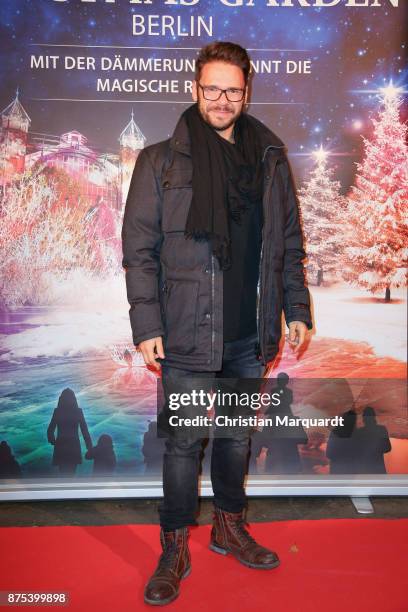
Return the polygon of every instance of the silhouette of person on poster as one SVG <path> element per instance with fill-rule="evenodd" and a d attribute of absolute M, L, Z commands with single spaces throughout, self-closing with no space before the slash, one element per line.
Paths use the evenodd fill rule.
<path fill-rule="evenodd" d="M 20 478 L 22 475 L 21 469 L 19 464 L 12 452 L 12 450 L 7 442 L 4 439 L 0 444 L 0 479 L 16 478 Z"/>
<path fill-rule="evenodd" d="M 364 425 L 356 430 L 356 442 L 358 450 L 357 466 L 356 469 L 359 474 L 386 474 L 386 469 L 384 459 L 384 454 L 391 451 L 391 445 L 386 427 L 377 423 L 375 409 L 367 405 L 362 414 Z"/>
<path fill-rule="evenodd" d="M 330 474 L 345 474 L 356 473 L 359 471 L 357 463 L 358 451 L 359 445 L 356 434 L 356 427 L 357 415 L 355 410 L 351 409 L 341 414 L 344 419 L 344 424 L 336 427 L 332 430 L 329 436 L 326 449 L 326 455 L 330 462 Z"/>
<path fill-rule="evenodd" d="M 74 391 L 69 388 L 65 388 L 62 392 L 58 400 L 58 404 L 54 411 L 49 425 L 47 431 L 48 442 L 54 446 L 54 450 L 52 460 L 52 465 L 58 466 L 60 474 L 67 476 L 74 475 L 76 470 L 77 465 L 82 463 L 81 448 L 78 427 L 80 428 L 83 437 L 88 451 L 92 451 L 92 442 L 82 409 L 78 405 Z M 55 438 L 55 431 L 57 428 L 57 435 Z"/>
<path fill-rule="evenodd" d="M 153 473 L 157 474 L 161 472 L 162 468 L 163 455 L 165 447 L 165 439 L 157 435 L 157 421 L 150 421 L 149 424 L 148 429 L 144 434 L 143 438 L 142 453 L 144 458 L 145 470 L 146 473 Z"/>
<path fill-rule="evenodd" d="M 111 436 L 107 434 L 102 434 L 99 438 L 96 446 L 86 452 L 85 459 L 94 461 L 92 473 L 96 476 L 103 476 L 112 475 L 116 466 L 116 457 L 113 445 L 113 441 Z"/>
<path fill-rule="evenodd" d="M 284 434 L 284 428 L 266 428 L 263 447 L 267 447 L 268 450 L 265 462 L 265 472 L 271 474 L 289 474 L 301 473 L 302 469 L 299 455 L 298 444 L 307 444 L 308 438 L 306 432 L 301 424 L 296 427 L 292 427 L 290 431 L 290 436 Z M 278 391 L 280 398 L 280 402 L 279 407 L 270 407 L 265 411 L 265 416 L 278 416 L 282 418 L 286 416 L 290 418 L 294 416 L 291 408 L 293 401 L 293 391 L 289 387 L 289 377 L 286 373 L 282 372 L 277 375 L 276 386 L 270 393 Z"/>

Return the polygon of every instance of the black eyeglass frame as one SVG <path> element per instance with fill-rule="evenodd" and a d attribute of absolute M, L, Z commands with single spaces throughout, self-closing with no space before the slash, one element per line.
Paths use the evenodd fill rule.
<path fill-rule="evenodd" d="M 204 98 L 205 99 L 209 101 L 218 101 L 221 97 L 224 92 L 226 96 L 226 97 L 229 102 L 241 102 L 243 99 L 245 95 L 246 87 L 244 89 L 236 88 L 231 88 L 223 89 L 213 86 L 203 86 L 197 81 L 196 81 L 198 86 L 202 89 Z M 205 88 L 207 87 L 214 87 L 220 91 L 220 93 L 218 97 L 214 99 L 212 99 L 206 98 L 205 93 Z M 238 100 L 230 100 L 228 96 L 228 91 L 230 90 L 233 89 L 238 90 L 242 92 L 242 97 Z"/>

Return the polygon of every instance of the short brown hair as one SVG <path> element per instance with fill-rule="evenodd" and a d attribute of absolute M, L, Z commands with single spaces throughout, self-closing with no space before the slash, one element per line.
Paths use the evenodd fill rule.
<path fill-rule="evenodd" d="M 195 79 L 199 81 L 201 74 L 202 67 L 207 63 L 215 61 L 221 61 L 235 65 L 242 69 L 244 76 L 245 83 L 247 85 L 250 71 L 250 59 L 246 50 L 239 45 L 231 42 L 216 41 L 207 45 L 201 49 L 196 60 L 195 67 Z"/>

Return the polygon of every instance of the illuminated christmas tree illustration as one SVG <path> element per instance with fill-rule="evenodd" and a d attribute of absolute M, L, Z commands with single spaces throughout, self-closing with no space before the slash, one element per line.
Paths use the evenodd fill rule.
<path fill-rule="evenodd" d="M 408 126 L 401 121 L 399 109 L 402 102 L 401 90 L 397 88 L 391 82 L 387 87 L 380 89 L 380 98 L 381 106 L 377 117 L 372 118 L 374 129 L 371 139 L 364 138 L 364 158 L 362 163 L 357 163 L 357 174 L 348 199 L 347 218 L 347 246 L 344 250 L 343 267 L 343 275 L 346 281 L 374 293 L 385 290 L 385 301 L 390 301 L 392 288 L 402 287 L 407 285 L 406 269 L 408 253 L 407 225 L 408 219 L 408 151 L 406 140 Z"/>
<path fill-rule="evenodd" d="M 343 238 L 339 230 L 339 224 L 343 218 L 346 200 L 340 193 L 341 186 L 339 181 L 333 179 L 334 169 L 328 166 L 328 153 L 321 148 L 312 155 L 316 162 L 309 179 L 298 192 L 300 205 L 302 213 L 303 227 L 309 269 L 316 273 L 317 285 L 321 285 L 325 273 L 335 276 L 339 270 L 339 257 L 343 243 Z"/>

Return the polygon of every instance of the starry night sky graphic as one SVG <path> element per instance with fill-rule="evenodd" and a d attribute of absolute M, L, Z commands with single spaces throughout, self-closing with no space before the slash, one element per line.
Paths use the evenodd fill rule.
<path fill-rule="evenodd" d="M 196 6 L 167 6 L 156 0 L 151 5 L 131 4 L 127 1 L 84 3 L 77 0 L 58 2 L 51 0 L 2 0 L 0 7 L 0 41 L 1 109 L 8 105 L 19 87 L 19 98 L 32 121 L 30 128 L 32 132 L 57 136 L 72 129 L 80 130 L 88 139 L 89 145 L 105 152 L 118 153 L 118 136 L 129 121 L 133 108 L 135 120 L 150 144 L 168 137 L 172 132 L 180 114 L 192 102 L 188 94 L 101 93 L 96 91 L 96 78 L 132 78 L 193 79 L 193 74 L 121 72 L 46 70 L 30 70 L 30 54 L 113 56 L 117 53 L 131 57 L 195 58 L 196 50 L 176 51 L 177 47 L 199 47 L 215 40 L 230 40 L 248 48 L 252 59 L 312 59 L 312 75 L 255 74 L 252 97 L 253 102 L 281 102 L 277 105 L 251 105 L 249 111 L 267 124 L 286 144 L 296 173 L 301 179 L 310 169 L 312 162 L 308 153 L 321 145 L 333 153 L 332 162 L 344 187 L 350 184 L 362 151 L 362 135 L 369 136 L 372 130 L 369 114 L 379 106 L 376 93 L 362 93 L 358 90 L 375 90 L 392 80 L 395 85 L 408 89 L 408 77 L 406 36 L 408 9 L 406 1 L 396 10 L 385 1 L 381 8 L 347 8 L 342 4 L 332 8 L 268 8 L 265 1 L 256 1 L 255 6 L 228 7 L 217 1 L 203 0 Z M 181 16 L 187 27 L 190 15 L 213 16 L 213 37 L 132 36 L 132 13 Z M 174 50 L 107 49 L 34 46 L 38 43 L 76 45 L 153 46 L 173 47 Z M 124 99 L 120 104 L 113 102 L 45 101 L 34 98 Z M 401 110 L 402 118 L 406 120 L 408 113 L 407 95 Z M 167 104 L 131 102 L 143 100 L 169 100 Z M 185 104 L 173 104 L 171 100 L 185 100 Z M 259 51 L 272 48 L 292 51 Z"/>

